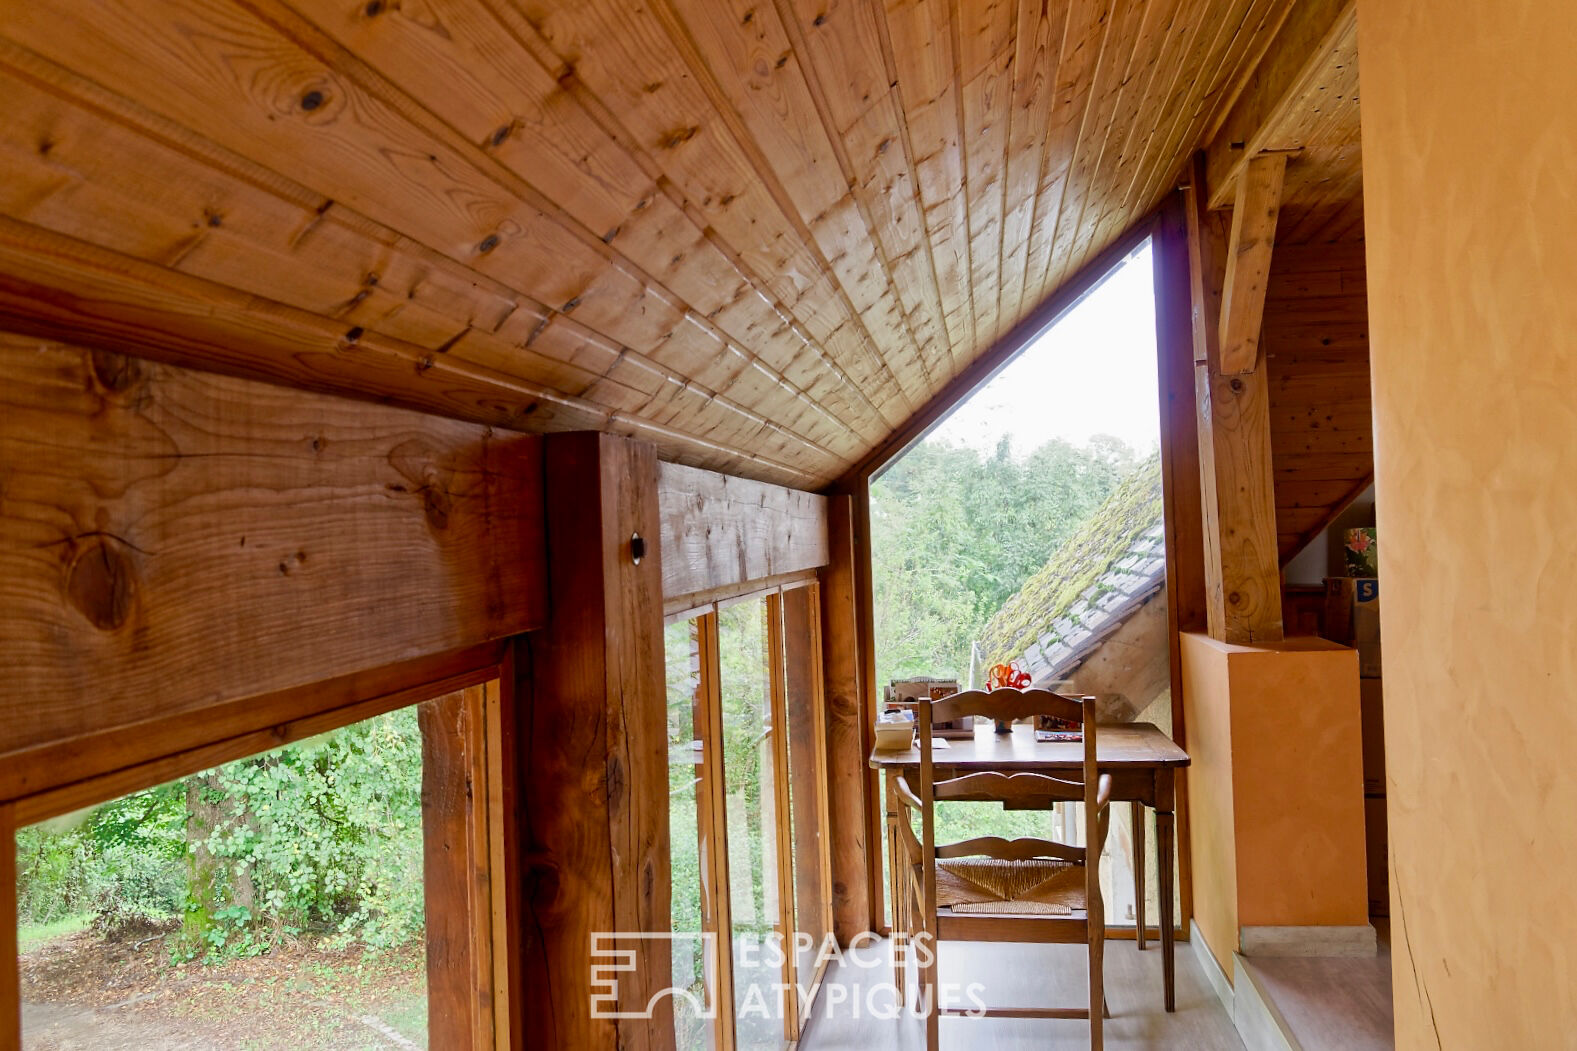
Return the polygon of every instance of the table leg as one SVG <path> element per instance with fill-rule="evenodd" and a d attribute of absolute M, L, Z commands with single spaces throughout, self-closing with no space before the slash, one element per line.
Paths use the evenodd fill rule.
<path fill-rule="evenodd" d="M 889 875 L 889 906 L 891 910 L 891 925 L 889 931 L 889 940 L 893 956 L 894 980 L 898 993 L 898 1004 L 903 1004 L 906 968 L 905 961 L 906 940 L 902 928 L 903 920 L 899 894 L 898 834 L 897 825 L 899 804 L 896 793 L 894 772 L 884 771 L 887 848 Z"/>
<path fill-rule="evenodd" d="M 1157 838 L 1158 886 L 1160 902 L 1160 935 L 1163 958 L 1164 997 L 1165 1011 L 1175 1011 L 1175 978 L 1173 904 L 1173 874 L 1174 814 L 1170 809 L 1164 810 L 1157 809 Z"/>
<path fill-rule="evenodd" d="M 1133 832 L 1136 933 L 1137 949 L 1143 951 L 1146 947 L 1145 852 L 1145 833 L 1144 808 L 1141 802 L 1135 800 L 1130 802 L 1131 822 Z"/>

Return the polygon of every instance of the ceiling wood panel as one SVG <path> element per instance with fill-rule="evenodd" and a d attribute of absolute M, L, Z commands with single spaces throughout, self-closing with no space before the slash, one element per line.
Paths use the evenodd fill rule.
<path fill-rule="evenodd" d="M 806 488 L 825 484 L 866 455 L 1159 200 L 1239 91 L 1288 11 L 1283 0 L 383 0 L 0 0 L 0 214 L 0 325 L 533 430 L 592 426 L 651 438 L 669 458 Z M 1361 224 L 1348 171 L 1295 183 L 1298 222 L 1315 239 Z M 1299 145 L 1350 151 L 1346 108 L 1314 103 Z M 1340 68 L 1318 88 L 1347 96 Z"/>

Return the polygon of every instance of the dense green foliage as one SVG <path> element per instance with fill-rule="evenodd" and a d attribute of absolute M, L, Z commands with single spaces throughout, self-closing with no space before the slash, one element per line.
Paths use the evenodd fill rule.
<path fill-rule="evenodd" d="M 18 832 L 19 917 L 22 924 L 45 924 L 88 911 L 105 935 L 180 924 L 181 934 L 170 947 L 177 958 L 206 958 L 257 954 L 283 938 L 309 931 L 378 948 L 401 944 L 422 932 L 421 740 L 415 708 L 408 708 L 281 749 L 118 799 L 79 814 Z"/>
<path fill-rule="evenodd" d="M 871 485 L 871 516 L 877 683 L 912 675 L 939 675 L 967 680 L 972 646 L 989 618 L 1059 549 L 1134 467 L 1134 453 L 1118 440 L 1099 435 L 1083 448 L 1055 439 L 1019 459 L 1005 438 L 988 457 L 971 448 L 931 440 L 916 446 Z"/>

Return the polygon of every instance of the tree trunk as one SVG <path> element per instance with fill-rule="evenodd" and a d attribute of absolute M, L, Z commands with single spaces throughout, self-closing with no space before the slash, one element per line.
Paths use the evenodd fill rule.
<path fill-rule="evenodd" d="M 207 846 L 207 841 L 221 818 L 222 791 L 217 773 L 212 771 L 188 777 L 186 784 L 186 831 L 188 875 L 187 907 L 183 917 L 181 940 L 187 952 L 200 955 L 208 948 L 204 938 L 214 925 L 213 912 L 222 906 L 222 868 L 220 860 L 214 857 Z"/>

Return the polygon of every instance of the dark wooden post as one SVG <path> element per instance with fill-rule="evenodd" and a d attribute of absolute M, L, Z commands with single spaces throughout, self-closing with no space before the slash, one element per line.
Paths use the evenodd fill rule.
<path fill-rule="evenodd" d="M 18 973 L 16 859 L 14 808 L 9 804 L 0 804 L 0 1051 L 8 1051 L 21 1046 L 20 994 Z"/>
<path fill-rule="evenodd" d="M 834 936 L 845 946 L 856 935 L 870 930 L 873 920 L 867 863 L 868 830 L 865 789 L 867 774 L 863 741 L 860 668 L 860 638 L 855 601 L 856 561 L 853 500 L 845 493 L 828 497 L 829 564 L 821 573 L 823 664 L 827 718 L 828 800 Z"/>
<path fill-rule="evenodd" d="M 616 1002 L 602 1004 L 601 1013 L 642 1013 L 655 993 L 671 985 L 670 944 L 664 941 L 608 936 L 670 930 L 669 829 L 657 469 L 653 447 L 614 435 L 581 432 L 548 436 L 544 441 L 550 609 L 546 628 L 520 638 L 516 686 L 524 856 L 522 1014 L 516 1026 L 526 1048 L 674 1047 L 672 1003 L 664 996 L 650 1018 L 593 1018 L 591 967 L 605 967 L 617 983 Z M 620 961 L 612 955 L 592 956 L 598 934 L 607 953 L 633 952 L 634 970 L 614 971 Z"/>

